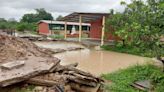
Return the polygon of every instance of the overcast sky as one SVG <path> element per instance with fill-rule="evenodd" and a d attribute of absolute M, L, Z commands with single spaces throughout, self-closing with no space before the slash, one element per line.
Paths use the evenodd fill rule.
<path fill-rule="evenodd" d="M 54 19 L 55 18 L 59 15 L 63 15 L 64 16 L 72 12 L 97 12 L 101 13 L 105 12 L 105 13 L 109 12 L 110 9 L 114 9 L 118 11 L 122 11 L 123 9 L 124 8 L 120 6 L 120 1 L 125 1 L 130 2 L 130 0 L 0 0 L 0 18 L 4 18 L 8 19 L 10 18 L 14 18 L 18 20 L 26 13 L 33 13 L 35 12 L 34 9 L 39 8 L 44 8 L 53 15 Z"/>

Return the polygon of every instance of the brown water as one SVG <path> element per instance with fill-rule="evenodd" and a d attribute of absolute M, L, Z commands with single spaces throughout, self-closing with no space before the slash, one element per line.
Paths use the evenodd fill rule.
<path fill-rule="evenodd" d="M 127 67 L 132 65 L 141 64 L 145 63 L 146 58 L 141 57 L 127 54 L 120 53 L 108 51 L 98 51 L 86 49 L 78 51 L 71 51 L 63 53 L 55 54 L 54 56 L 60 59 L 61 59 L 61 64 L 64 65 L 70 64 L 73 63 L 78 62 L 79 64 L 78 68 L 83 70 L 86 71 L 93 73 L 91 74 L 100 75 L 106 73 L 110 73 L 114 71 L 116 71 L 123 68 L 127 68 Z M 57 42 L 59 43 L 39 43 L 39 47 L 40 46 L 51 48 L 62 48 L 74 46 L 81 46 L 76 44 L 70 43 L 61 43 Z"/>

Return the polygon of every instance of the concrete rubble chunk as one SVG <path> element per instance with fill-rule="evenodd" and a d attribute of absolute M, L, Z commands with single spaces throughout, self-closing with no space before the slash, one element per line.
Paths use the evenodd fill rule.
<path fill-rule="evenodd" d="M 143 80 L 141 81 L 137 81 L 132 84 L 132 86 L 136 88 L 144 91 L 149 90 L 151 90 L 153 86 L 150 81 L 151 80 Z"/>
<path fill-rule="evenodd" d="M 33 58 L 27 60 L 25 65 L 23 67 L 19 68 L 15 68 L 6 72 L 7 71 L 2 71 L 1 69 L 0 74 L 0 87 L 4 87 L 10 85 L 23 81 L 24 81 L 35 76 L 39 74 L 41 74 L 49 72 L 49 71 L 52 67 L 56 67 L 54 66 L 58 64 L 55 64 L 59 62 L 60 61 L 59 60 L 48 60 L 48 58 L 37 57 L 33 57 Z M 58 62 L 57 62 L 55 61 L 59 61 Z"/>
<path fill-rule="evenodd" d="M 16 68 L 24 66 L 25 62 L 26 61 L 14 61 L 12 62 L 8 62 L 1 65 L 1 68 L 10 70 Z"/>
<path fill-rule="evenodd" d="M 76 68 L 78 64 L 78 63 L 68 65 L 64 66 L 60 65 L 60 60 L 57 58 L 53 57 L 54 52 L 53 50 L 44 48 L 41 48 L 37 46 L 33 43 L 27 40 L 10 36 L 0 34 L 0 52 L 1 50 L 0 57 L 0 92 L 5 88 L 10 85 L 12 86 L 16 86 L 16 84 L 21 82 L 32 85 L 42 86 L 44 87 L 39 87 L 35 89 L 39 91 L 37 92 L 66 92 L 65 89 L 67 84 L 69 87 L 67 92 L 80 92 L 77 90 L 81 90 L 82 92 L 98 92 L 99 87 L 100 88 L 99 84 L 101 85 L 103 81 L 102 79 L 91 74 L 87 72 L 82 71 Z M 63 49 L 65 50 L 61 49 L 55 52 L 70 51 L 79 50 L 83 48 L 70 47 L 72 48 Z M 85 86 L 81 89 L 82 85 L 86 85 Z M 11 90 L 10 88 L 7 92 L 8 92 L 12 91 Z M 73 82 L 73 85 L 69 84 Z M 93 91 L 90 90 L 92 89 Z"/>

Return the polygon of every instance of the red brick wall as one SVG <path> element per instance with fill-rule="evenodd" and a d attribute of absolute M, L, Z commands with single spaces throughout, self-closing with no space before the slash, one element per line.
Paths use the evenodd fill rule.
<path fill-rule="evenodd" d="M 48 35 L 50 34 L 49 29 L 49 25 L 46 23 L 42 23 L 44 22 L 38 24 L 38 28 L 39 34 Z"/>
<path fill-rule="evenodd" d="M 102 24 L 102 19 L 101 19 L 91 22 L 90 34 L 90 38 L 101 38 L 101 34 Z"/>
<path fill-rule="evenodd" d="M 101 19 L 91 22 L 90 37 L 91 38 L 96 38 L 101 39 L 101 35 L 102 31 L 101 33 L 102 29 L 102 19 Z M 108 40 L 118 40 L 118 37 L 113 36 L 112 33 L 108 32 L 105 32 L 105 39 Z M 109 29 L 114 31 L 111 26 L 110 28 L 109 26 Z"/>

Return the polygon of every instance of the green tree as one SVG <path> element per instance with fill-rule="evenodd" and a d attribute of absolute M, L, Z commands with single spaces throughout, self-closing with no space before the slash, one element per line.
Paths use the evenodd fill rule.
<path fill-rule="evenodd" d="M 61 15 L 59 15 L 56 19 L 57 20 L 59 20 L 64 17 Z"/>
<path fill-rule="evenodd" d="M 25 23 L 21 22 L 23 23 L 18 23 L 16 26 L 16 30 L 24 32 L 25 31 L 36 31 L 37 27 L 35 23 Z"/>
<path fill-rule="evenodd" d="M 34 14 L 24 14 L 24 15 L 21 20 L 21 22 L 24 22 L 31 23 L 39 21 L 37 20 L 37 16 Z"/>
<path fill-rule="evenodd" d="M 123 13 L 119 13 L 113 14 L 112 19 L 109 19 L 108 22 L 109 25 L 112 25 L 115 30 L 113 33 L 114 34 L 122 39 L 123 43 L 122 46 L 130 46 L 134 48 L 138 48 L 140 51 L 144 52 L 148 52 L 153 56 L 159 56 L 164 55 L 162 42 L 160 40 L 162 36 L 163 35 L 164 35 L 164 12 L 164 1 L 162 0 L 147 0 L 147 2 L 145 3 L 141 0 L 132 0 L 132 3 L 128 4 L 125 3 L 127 2 L 121 2 L 121 5 L 123 5 L 126 7 L 124 12 Z"/>
<path fill-rule="evenodd" d="M 53 20 L 53 18 L 51 14 L 47 12 L 44 8 L 40 8 L 42 9 L 36 9 L 37 13 L 36 15 L 39 20 Z"/>
<path fill-rule="evenodd" d="M 44 8 L 40 8 L 42 9 L 36 9 L 36 13 L 32 14 L 34 13 L 28 14 L 24 14 L 24 15 L 21 20 L 21 22 L 34 23 L 35 23 L 41 20 L 53 20 L 53 18 L 51 14 L 47 12 Z"/>

